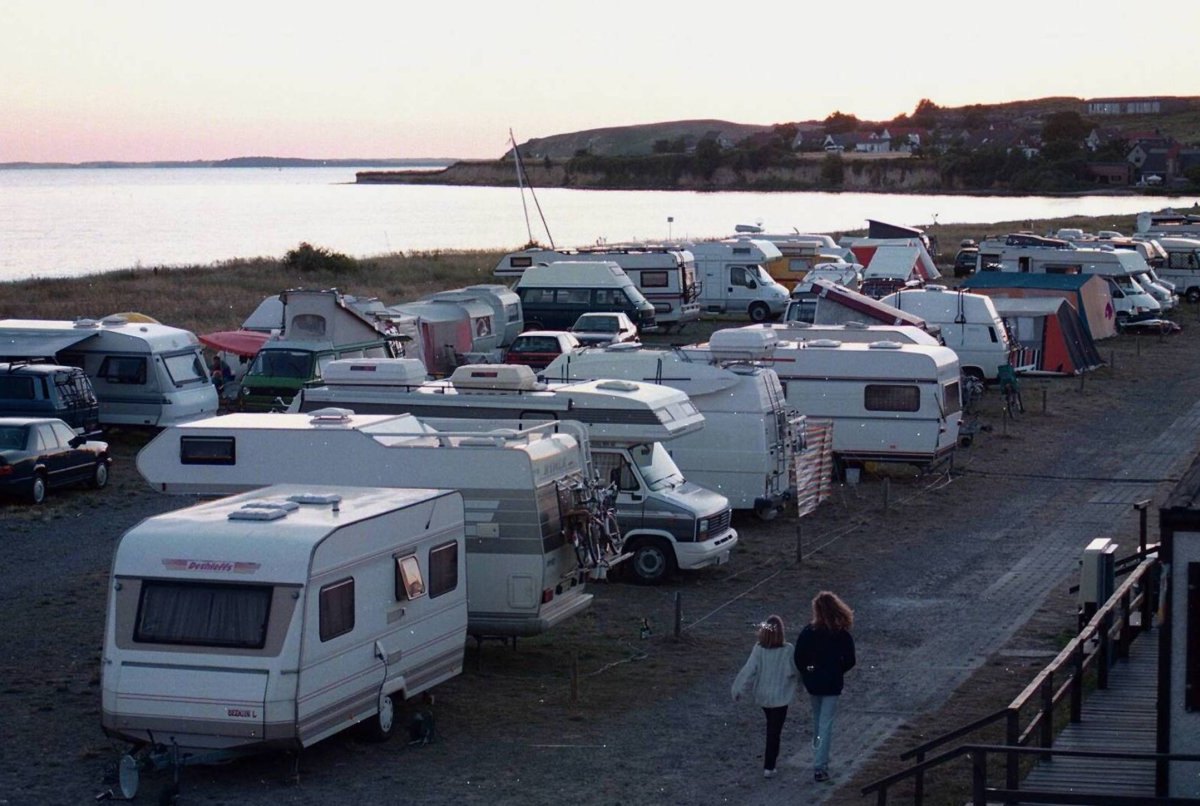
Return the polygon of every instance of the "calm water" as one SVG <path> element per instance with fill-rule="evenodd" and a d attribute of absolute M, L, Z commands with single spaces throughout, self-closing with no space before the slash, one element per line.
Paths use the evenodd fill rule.
<path fill-rule="evenodd" d="M 517 189 L 353 184 L 356 168 L 179 168 L 175 169 L 52 169 L 0 170 L 0 280 L 74 275 L 133 267 L 209 264 L 233 258 L 280 255 L 303 241 L 358 257 L 410 250 L 519 247 L 529 239 L 521 197 Z M 1054 198 L 1040 197 L 1005 198 L 808 193 L 719 193 L 543 189 L 536 194 L 556 245 L 561 247 L 630 240 L 730 235 L 737 223 L 761 222 L 771 231 L 833 231 L 863 227 L 867 217 L 904 224 L 980 222 L 1133 212 L 1176 204 L 1191 205 L 1194 199 L 1115 197 Z M 535 239 L 547 241 L 536 210 L 526 194 Z"/>

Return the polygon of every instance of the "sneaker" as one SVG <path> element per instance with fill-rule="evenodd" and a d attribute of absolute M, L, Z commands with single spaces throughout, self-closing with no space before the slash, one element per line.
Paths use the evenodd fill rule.
<path fill-rule="evenodd" d="M 764 769 L 763 774 L 763 778 L 773 778 L 776 774 L 776 769 Z"/>
<path fill-rule="evenodd" d="M 814 771 L 814 781 L 820 783 L 829 781 L 830 777 L 827 771 L 822 770 Z"/>

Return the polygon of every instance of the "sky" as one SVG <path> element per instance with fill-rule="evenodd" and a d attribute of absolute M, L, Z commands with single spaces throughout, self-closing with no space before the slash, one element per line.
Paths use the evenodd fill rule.
<path fill-rule="evenodd" d="M 762 0 L 752 4 L 630 0 L 530 2 L 307 2 L 128 0 L 0 0 L 0 162 L 211 160 L 248 156 L 317 158 L 498 157 L 505 152 L 510 127 L 519 141 L 585 129 L 689 119 L 768 124 L 824 118 L 835 110 L 878 121 L 911 112 L 923 97 L 945 107 L 1059 96 L 1200 95 L 1196 35 L 1200 28 L 1200 1 L 1148 8 L 1113 0 L 1007 0 L 1003 2 L 862 0 L 832 3 Z"/>

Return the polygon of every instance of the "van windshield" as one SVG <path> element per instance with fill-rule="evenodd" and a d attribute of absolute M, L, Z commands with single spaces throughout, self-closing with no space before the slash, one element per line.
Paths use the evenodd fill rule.
<path fill-rule="evenodd" d="M 207 371 L 201 359 L 199 352 L 193 350 L 185 352 L 167 355 L 163 355 L 163 363 L 171 379 L 176 386 L 180 386 L 190 383 L 207 383 L 209 379 Z"/>
<path fill-rule="evenodd" d="M 264 349 L 258 353 L 246 375 L 270 378 L 292 378 L 307 379 L 312 376 L 313 354 L 305 350 L 283 349 Z"/>
<path fill-rule="evenodd" d="M 648 445 L 642 445 L 630 451 L 644 481 L 651 490 L 671 489 L 682 484 L 685 480 L 671 457 L 659 442 Z"/>
<path fill-rule="evenodd" d="M 137 642 L 252 649 L 261 649 L 265 644 L 272 592 L 271 586 L 145 580 L 142 586 L 134 637 Z"/>

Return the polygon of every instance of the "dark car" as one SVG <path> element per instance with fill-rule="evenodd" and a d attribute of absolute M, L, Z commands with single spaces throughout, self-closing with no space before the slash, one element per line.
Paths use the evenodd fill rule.
<path fill-rule="evenodd" d="M 956 255 L 954 263 L 953 273 L 955 277 L 961 277 L 968 276 L 976 271 L 977 260 L 979 252 L 978 248 L 962 248 Z"/>
<path fill-rule="evenodd" d="M 45 417 L 61 419 L 78 433 L 91 434 L 99 432 L 99 405 L 90 379 L 82 369 L 72 366 L 38 363 L 0 363 L 0 417 Z"/>
<path fill-rule="evenodd" d="M 42 503 L 48 489 L 84 482 L 97 489 L 107 486 L 111 461 L 107 442 L 90 440 L 77 434 L 62 420 L 53 418 L 0 417 L 0 493 L 24 497 L 35 503 Z"/>
<path fill-rule="evenodd" d="M 506 364 L 525 364 L 536 370 L 543 369 L 558 356 L 579 348 L 581 344 L 575 336 L 565 331 L 534 330 L 525 332 L 517 336 L 506 352 L 504 360 Z"/>

